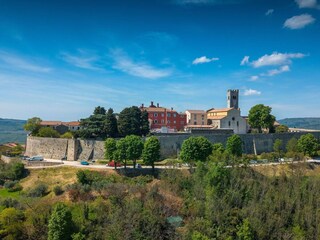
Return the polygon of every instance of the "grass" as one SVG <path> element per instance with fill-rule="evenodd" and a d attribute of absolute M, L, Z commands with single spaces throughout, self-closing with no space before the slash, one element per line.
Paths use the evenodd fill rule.
<path fill-rule="evenodd" d="M 2 188 L 4 189 L 0 189 L 0 198 L 18 198 L 20 194 L 20 191 L 14 192 L 9 192 L 8 189 Z"/>

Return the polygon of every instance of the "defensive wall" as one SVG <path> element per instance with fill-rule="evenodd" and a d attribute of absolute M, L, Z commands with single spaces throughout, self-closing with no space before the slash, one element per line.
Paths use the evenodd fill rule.
<path fill-rule="evenodd" d="M 104 158 L 104 141 L 71 139 L 51 138 L 42 138 L 29 136 L 27 139 L 26 150 L 26 155 L 30 156 L 41 155 L 45 158 L 54 159 L 61 159 L 66 156 L 68 160 L 73 161 L 77 160 L 100 159 Z M 299 137 L 307 133 L 299 132 L 293 133 L 258 134 L 240 134 L 243 144 L 243 149 L 244 153 L 254 154 L 255 153 L 259 154 L 263 152 L 269 152 L 273 151 L 273 144 L 276 139 L 279 139 L 283 141 L 283 146 L 285 146 L 290 139 L 294 137 L 298 139 Z M 173 157 L 177 156 L 181 148 L 183 141 L 191 136 L 203 136 L 210 140 L 213 143 L 221 143 L 225 145 L 227 140 L 232 134 L 196 134 L 186 133 L 180 134 L 160 134 L 156 136 L 160 141 L 161 145 L 161 154 L 162 158 Z M 319 141 L 320 138 L 320 132 L 311 132 Z"/>

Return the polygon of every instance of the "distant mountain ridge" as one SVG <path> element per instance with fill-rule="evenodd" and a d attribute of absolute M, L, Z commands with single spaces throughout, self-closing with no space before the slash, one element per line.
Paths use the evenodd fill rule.
<path fill-rule="evenodd" d="M 313 118 L 309 117 L 311 118 L 287 118 L 280 120 L 278 120 L 279 123 L 287 126 L 291 128 L 300 128 L 309 129 L 320 130 L 320 118 Z"/>
<path fill-rule="evenodd" d="M 26 122 L 26 120 L 6 119 L 0 118 L 0 144 L 6 143 L 9 142 L 15 142 L 24 144 L 26 140 L 27 134 L 24 130 L 23 127 Z"/>

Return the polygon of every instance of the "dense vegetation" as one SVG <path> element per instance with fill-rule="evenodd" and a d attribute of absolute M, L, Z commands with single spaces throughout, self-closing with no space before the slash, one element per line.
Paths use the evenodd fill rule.
<path fill-rule="evenodd" d="M 10 142 L 25 143 L 27 135 L 28 134 L 24 131 L 23 126 L 23 125 L 27 122 L 23 120 L 5 119 L 0 118 L 0 144 Z"/>

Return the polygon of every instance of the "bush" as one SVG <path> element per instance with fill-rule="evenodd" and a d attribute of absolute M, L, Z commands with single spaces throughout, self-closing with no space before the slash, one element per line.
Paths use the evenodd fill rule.
<path fill-rule="evenodd" d="M 31 189 L 27 195 L 30 197 L 42 197 L 46 195 L 47 194 L 48 186 L 45 184 L 41 184 L 43 183 L 39 184 L 33 189 Z"/>
<path fill-rule="evenodd" d="M 57 196 L 61 195 L 61 193 L 62 195 L 64 191 L 63 190 L 61 186 L 58 185 L 54 187 L 53 190 L 54 194 Z"/>
<path fill-rule="evenodd" d="M 60 136 L 61 138 L 72 139 L 73 138 L 73 134 L 71 132 L 67 132 L 65 133 Z"/>
<path fill-rule="evenodd" d="M 13 192 L 20 191 L 22 190 L 22 186 L 16 181 L 8 181 L 4 183 L 4 187 L 7 189 L 8 189 L 9 192 Z"/>

